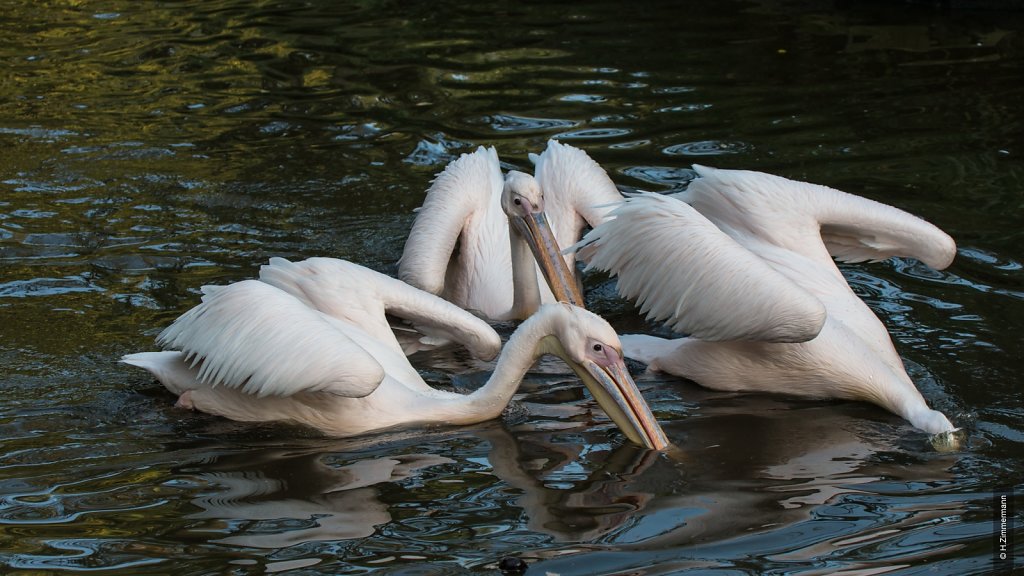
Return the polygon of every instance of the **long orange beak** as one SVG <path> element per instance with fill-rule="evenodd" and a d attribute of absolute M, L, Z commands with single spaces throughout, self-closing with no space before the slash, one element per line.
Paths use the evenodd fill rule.
<path fill-rule="evenodd" d="M 620 357 L 618 361 L 609 366 L 603 367 L 594 362 L 587 361 L 582 367 L 586 374 L 579 374 L 584 383 L 601 407 L 631 441 L 654 450 L 662 450 L 668 446 L 669 442 L 662 429 L 639 391 Z"/>
<path fill-rule="evenodd" d="M 510 219 L 517 232 L 524 238 L 531 250 L 546 281 L 557 301 L 569 303 L 581 307 L 585 307 L 582 293 L 574 276 L 562 257 L 560 248 L 544 213 L 540 212 L 526 217 L 515 216 Z"/>

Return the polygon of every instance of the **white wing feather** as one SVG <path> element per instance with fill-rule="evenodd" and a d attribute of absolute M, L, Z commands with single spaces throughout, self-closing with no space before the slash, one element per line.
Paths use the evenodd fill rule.
<path fill-rule="evenodd" d="M 475 357 L 486 360 L 493 359 L 501 349 L 500 337 L 487 322 L 443 299 L 378 272 L 344 260 L 317 257 L 298 262 L 291 262 L 283 258 L 274 258 L 260 269 L 260 280 L 291 294 L 309 306 L 335 318 L 358 326 L 379 340 L 391 343 L 400 348 L 385 315 L 389 314 L 412 323 L 418 331 L 430 337 L 452 340 L 465 346 Z"/>
<path fill-rule="evenodd" d="M 358 326 L 377 340 L 386 341 L 392 340 L 393 336 L 385 316 L 385 310 L 378 287 L 381 278 L 385 276 L 362 266 L 343 260 L 328 258 L 315 258 L 294 262 L 276 256 L 260 267 L 259 276 L 260 280 L 293 296 L 311 308 L 342 321 Z"/>
<path fill-rule="evenodd" d="M 479 147 L 475 152 L 462 155 L 446 167 L 434 180 L 416 217 L 399 261 L 399 279 L 433 294 L 441 294 L 445 287 L 446 273 L 457 243 L 469 216 L 473 211 L 486 212 L 488 206 L 501 191 L 504 182 L 496 150 L 492 148 Z"/>
<path fill-rule="evenodd" d="M 384 377 L 384 370 L 377 361 L 355 342 L 338 329 L 334 320 L 310 308 L 294 297 L 263 282 L 248 280 L 225 286 L 205 286 L 202 302 L 181 316 L 160 334 L 157 341 L 163 348 L 182 350 L 186 361 L 193 366 L 199 365 L 198 380 L 213 386 L 221 385 L 259 396 L 286 396 L 305 391 L 321 391 L 349 397 L 363 397 L 375 390 Z"/>
<path fill-rule="evenodd" d="M 705 340 L 758 340 L 772 342 L 801 342 L 815 337 L 825 323 L 825 307 L 818 299 L 777 272 L 726 235 L 688 205 L 673 198 L 651 193 L 644 193 L 626 199 L 612 211 L 611 218 L 588 233 L 578 245 L 580 258 L 587 262 L 587 268 L 601 269 L 618 276 L 618 292 L 628 298 L 636 298 L 649 319 L 667 320 L 674 330 Z"/>
<path fill-rule="evenodd" d="M 824 186 L 797 181 L 759 172 L 717 169 L 695 165 L 699 178 L 694 180 L 686 191 L 677 195 L 723 229 L 727 229 L 735 219 L 742 219 L 744 228 L 756 230 L 756 235 L 803 254 L 807 243 L 799 236 L 799 232 L 818 233 L 831 256 L 845 262 L 877 261 L 898 255 L 915 258 L 936 269 L 943 269 L 951 263 L 956 253 L 956 245 L 952 238 L 935 226 L 900 209 Z"/>
<path fill-rule="evenodd" d="M 530 154 L 529 158 L 535 165 L 535 177 L 545 196 L 545 210 L 560 246 L 568 246 L 576 242 L 585 225 L 596 226 L 604 221 L 613 204 L 622 200 L 622 196 L 604 169 L 583 150 L 550 139 L 545 150 L 541 155 Z"/>

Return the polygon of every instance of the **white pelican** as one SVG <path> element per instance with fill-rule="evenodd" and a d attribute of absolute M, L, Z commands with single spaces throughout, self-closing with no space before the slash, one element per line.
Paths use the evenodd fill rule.
<path fill-rule="evenodd" d="M 536 166 L 535 177 L 512 170 L 504 180 L 495 148 L 480 148 L 453 161 L 434 180 L 418 213 L 399 262 L 399 278 L 414 286 L 435 294 L 491 320 L 523 319 L 536 310 L 540 303 L 561 300 L 583 305 L 582 297 L 571 256 L 564 256 L 570 280 L 564 292 L 553 295 L 548 286 L 526 281 L 513 273 L 516 234 L 509 234 L 510 221 L 503 210 L 502 195 L 511 188 L 534 201 L 536 210 L 545 212 L 551 229 L 544 222 L 525 219 L 535 230 L 531 232 L 512 222 L 526 241 L 540 243 L 534 250 L 543 273 L 553 287 L 566 282 L 552 280 L 551 273 L 563 274 L 551 264 L 544 268 L 545 260 L 554 261 L 553 251 L 576 242 L 585 226 L 600 224 L 608 210 L 607 205 L 623 199 L 605 171 L 582 150 L 551 140 L 543 154 L 530 156 Z M 549 253 L 544 258 L 537 251 Z"/>
<path fill-rule="evenodd" d="M 512 397 L 524 374 L 539 356 L 550 353 L 560 357 L 578 374 L 600 405 L 630 440 L 650 448 L 663 449 L 668 442 L 625 368 L 617 333 L 599 316 L 565 303 L 543 307 L 512 334 L 487 384 L 467 396 L 430 388 L 408 361 L 390 329 L 385 314 L 395 315 L 464 343 L 476 357 L 492 359 L 501 347 L 499 336 L 484 321 L 450 303 L 390 277 L 343 260 L 315 258 L 295 263 L 276 257 L 261 269 L 261 281 L 248 280 L 225 286 L 205 286 L 201 304 L 182 315 L 159 335 L 158 344 L 173 351 L 129 354 L 121 361 L 146 369 L 178 397 L 181 406 L 242 421 L 289 421 L 313 427 L 331 436 L 346 437 L 396 427 L 423 424 L 471 424 L 499 416 Z"/>
<path fill-rule="evenodd" d="M 646 362 L 650 368 L 681 376 L 716 390 L 770 392 L 869 401 L 899 415 L 921 430 L 934 434 L 955 430 L 945 415 L 929 408 L 906 372 L 884 325 L 850 288 L 832 258 L 847 262 L 876 261 L 895 256 L 911 256 L 938 270 L 952 263 L 956 249 L 953 239 L 934 226 L 897 208 L 821 186 L 756 172 L 694 167 L 699 177 L 683 192 L 670 196 L 647 193 L 626 199 L 605 223 L 588 233 L 576 248 L 589 267 L 617 274 L 619 294 L 636 299 L 650 319 L 666 320 L 675 331 L 690 335 L 676 340 L 644 335 L 622 336 L 626 356 Z"/>

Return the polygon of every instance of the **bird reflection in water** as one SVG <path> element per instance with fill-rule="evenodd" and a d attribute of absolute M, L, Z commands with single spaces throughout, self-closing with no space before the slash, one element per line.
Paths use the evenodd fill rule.
<path fill-rule="evenodd" d="M 307 542 L 356 539 L 369 536 L 392 520 L 391 511 L 381 496 L 385 483 L 401 484 L 410 482 L 432 484 L 431 499 L 441 483 L 447 492 L 471 489 L 448 471 L 430 468 L 455 463 L 453 459 L 408 446 L 412 442 L 401 438 L 389 444 L 395 455 L 380 455 L 380 451 L 353 459 L 351 442 L 341 447 L 321 444 L 295 448 L 276 446 L 220 455 L 211 463 L 194 464 L 180 470 L 210 488 L 191 501 L 202 510 L 189 516 L 212 521 L 191 529 L 212 536 L 212 542 L 254 548 L 277 549 Z M 612 530 L 643 509 L 653 494 L 629 490 L 630 481 L 659 458 L 660 453 L 623 442 L 617 446 L 552 441 L 550 432 L 514 434 L 499 424 L 486 424 L 475 430 L 430 433 L 419 436 L 448 441 L 472 437 L 483 441 L 463 457 L 478 460 L 483 449 L 496 479 L 522 494 L 514 502 L 523 509 L 528 529 L 550 534 L 562 541 L 589 541 Z M 431 502 L 424 500 L 422 514 L 445 514 L 451 511 L 428 510 Z"/>
<path fill-rule="evenodd" d="M 666 432 L 680 450 L 656 453 L 623 441 L 611 442 L 579 400 L 568 403 L 579 410 L 567 417 L 559 391 L 529 392 L 519 400 L 531 417 L 521 422 L 491 422 L 465 428 L 396 433 L 349 441 L 319 440 L 297 447 L 272 446 L 223 455 L 179 470 L 209 487 L 192 500 L 201 510 L 190 517 L 208 520 L 190 529 L 221 544 L 274 550 L 307 542 L 348 540 L 374 536 L 360 545 L 364 552 L 392 547 L 418 524 L 408 524 L 410 511 L 438 526 L 465 525 L 466 515 L 493 514 L 495 509 L 482 503 L 501 503 L 514 532 L 545 534 L 566 546 L 522 555 L 535 561 L 579 550 L 579 546 L 613 541 L 621 548 L 653 549 L 701 546 L 699 542 L 743 542 L 752 537 L 757 545 L 792 550 L 793 542 L 779 543 L 779 535 L 796 529 L 815 512 L 854 494 L 889 495 L 941 489 L 950 481 L 957 454 L 936 454 L 924 445 L 899 444 L 885 428 L 900 425 L 898 419 L 866 405 L 800 401 L 779 397 L 719 393 L 687 385 L 681 394 L 693 403 L 686 418 L 673 418 Z M 910 529 L 921 519 L 916 511 L 895 510 L 891 519 L 883 510 L 841 522 L 833 538 L 840 547 L 848 534 L 877 534 L 879 538 L 896 537 L 904 524 Z M 402 519 L 394 518 L 392 484 L 401 488 Z M 653 405 L 678 406 L 678 398 L 657 396 Z M 825 535 L 804 545 L 818 547 Z"/>
<path fill-rule="evenodd" d="M 961 456 L 933 452 L 922 432 L 919 442 L 900 443 L 887 428 L 902 425 L 897 419 L 863 405 L 798 401 L 782 397 L 715 393 L 689 385 L 682 394 L 699 406 L 685 418 L 673 420 L 665 429 L 671 441 L 682 449 L 667 453 L 629 476 L 627 485 L 613 488 L 633 497 L 637 512 L 605 530 L 621 549 L 691 548 L 703 550 L 701 542 L 736 542 L 737 550 L 763 545 L 792 550 L 794 542 L 784 542 L 788 526 L 800 533 L 800 523 L 833 504 L 843 507 L 842 500 L 852 494 L 868 494 L 868 500 L 903 495 L 932 490 L 939 492 L 954 480 L 950 470 Z M 871 533 L 883 538 L 901 534 L 903 524 L 911 528 L 922 520 L 916 511 L 894 509 L 891 513 L 877 506 L 868 514 L 838 521 L 835 547 L 859 545 L 847 535 Z M 548 550 L 544 555 L 557 555 L 568 550 Z M 873 410 L 876 417 L 891 419 L 891 423 L 871 419 Z M 950 504 L 962 508 L 963 501 Z M 750 545 L 740 544 L 749 537 Z M 560 572 L 554 565 L 548 571 Z M 724 548 L 712 553 L 726 553 Z"/>
<path fill-rule="evenodd" d="M 275 549 L 312 541 L 353 539 L 372 535 L 377 527 L 392 520 L 387 505 L 380 501 L 376 485 L 410 479 L 427 467 L 455 462 L 448 458 L 431 454 L 408 454 L 360 459 L 338 466 L 330 464 L 331 452 L 318 448 L 290 450 L 283 448 L 266 448 L 221 456 L 211 465 L 204 465 L 198 475 L 204 483 L 220 487 L 217 491 L 203 495 L 192 501 L 203 510 L 189 517 L 200 519 L 220 519 L 219 523 L 205 527 L 204 531 L 230 534 L 213 541 L 247 547 Z"/>
<path fill-rule="evenodd" d="M 550 535 L 561 541 L 582 542 L 593 541 L 614 530 L 643 510 L 654 496 L 651 492 L 634 489 L 632 482 L 662 457 L 661 453 L 627 443 L 597 446 L 553 442 L 549 434 L 538 433 L 513 436 L 502 429 L 491 429 L 480 435 L 490 444 L 488 459 L 496 476 L 522 494 L 514 502 L 525 512 L 527 528 Z"/>

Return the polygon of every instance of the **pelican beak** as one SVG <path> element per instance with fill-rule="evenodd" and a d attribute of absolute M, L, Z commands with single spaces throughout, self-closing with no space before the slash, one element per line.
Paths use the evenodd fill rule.
<path fill-rule="evenodd" d="M 536 212 L 525 217 L 515 216 L 510 218 L 513 227 L 525 240 L 533 253 L 540 269 L 557 301 L 569 303 L 581 307 L 585 307 L 581 291 L 572 272 L 561 255 L 561 251 L 544 212 Z"/>
<path fill-rule="evenodd" d="M 577 373 L 598 403 L 613 421 L 632 442 L 656 450 L 662 450 L 669 445 L 667 438 L 628 372 L 620 355 L 616 353 L 613 361 L 603 366 L 588 359 L 577 369 Z"/>

